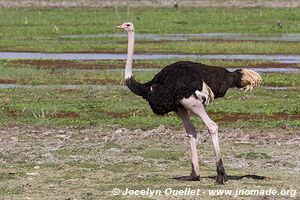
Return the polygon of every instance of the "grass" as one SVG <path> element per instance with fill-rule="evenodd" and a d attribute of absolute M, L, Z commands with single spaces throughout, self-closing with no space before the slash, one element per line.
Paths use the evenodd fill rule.
<path fill-rule="evenodd" d="M 299 190 L 299 164 L 295 161 L 299 160 L 299 145 L 296 139 L 300 124 L 299 115 L 300 111 L 299 96 L 300 81 L 298 73 L 282 73 L 262 74 L 265 86 L 292 86 L 289 90 L 269 90 L 263 87 L 258 88 L 251 92 L 245 93 L 231 89 L 224 98 L 217 100 L 207 108 L 208 114 L 219 124 L 222 153 L 227 174 L 238 178 L 230 180 L 224 185 L 215 185 L 213 180 L 216 173 L 211 142 L 207 140 L 208 132 L 199 132 L 199 154 L 202 182 L 184 182 L 171 179 L 172 177 L 190 174 L 190 166 L 188 152 L 188 139 L 184 137 L 181 122 L 174 113 L 161 117 L 154 115 L 145 100 L 135 96 L 127 89 L 110 86 L 114 84 L 122 87 L 124 61 L 48 61 L 0 60 L 0 82 L 22 85 L 97 84 L 106 84 L 108 87 L 97 90 L 82 86 L 74 89 L 68 89 L 57 86 L 53 87 L 18 88 L 0 89 L 0 129 L 1 134 L 0 173 L 0 198 L 8 199 L 125 199 L 121 195 L 113 196 L 111 192 L 113 188 L 128 189 L 181 189 L 190 188 L 208 192 L 209 189 L 267 189 L 271 188 Z M 249 33 L 263 35 L 275 35 L 300 32 L 299 20 L 300 16 L 299 8 L 291 9 L 249 8 L 238 9 L 228 8 L 130 9 L 97 9 L 76 8 L 72 9 L 0 9 L 0 51 L 87 52 L 126 52 L 126 39 L 104 37 L 67 39 L 60 36 L 68 34 L 84 34 L 119 33 L 114 27 L 124 21 L 133 21 L 139 33 L 198 33 L 221 32 Z M 300 52 L 300 42 L 211 41 L 167 42 L 161 43 L 137 40 L 136 51 L 141 52 L 211 53 L 287 53 L 296 54 Z M 135 67 L 158 68 L 154 70 L 135 73 L 138 80 L 147 81 L 161 68 L 176 60 L 147 60 L 135 62 Z M 272 66 L 275 64 L 263 61 L 232 61 L 200 60 L 206 64 L 230 67 Z M 191 117 L 198 130 L 205 129 L 202 123 L 197 117 Z M 194 198 L 190 196 L 163 196 L 159 198 Z M 81 69 L 102 69 L 105 68 L 117 70 L 84 71 Z M 207 199 L 216 199 L 204 193 L 200 198 Z M 131 199 L 154 199 L 149 197 L 138 196 Z M 277 19 L 282 22 L 283 28 L 276 27 Z M 222 196 L 217 199 L 232 199 L 232 197 Z M 242 199 L 251 197 L 242 195 Z M 267 179 L 256 179 L 263 176 Z"/>
<path fill-rule="evenodd" d="M 240 9 L 230 8 L 184 8 L 174 9 L 168 8 L 124 9 L 102 8 L 97 9 L 87 8 L 75 8 L 71 9 L 0 9 L 1 16 L 0 23 L 2 30 L 0 36 L 0 51 L 30 51 L 53 52 L 107 52 L 126 52 L 126 43 L 125 38 L 111 38 L 107 37 L 89 38 L 62 38 L 63 35 L 116 33 L 119 33 L 115 26 L 125 21 L 131 21 L 135 23 L 137 32 L 142 33 L 202 33 L 219 32 L 248 33 L 266 35 L 278 35 L 286 33 L 298 33 L 300 29 L 298 21 L 300 17 L 299 8 L 289 9 L 253 8 L 244 8 Z M 160 43 L 154 42 L 137 41 L 136 47 L 136 51 L 160 52 L 211 53 L 299 53 L 300 42 L 267 42 L 237 41 L 233 42 L 219 41 L 167 42 Z M 282 22 L 283 28 L 277 27 L 277 19 Z"/>
<path fill-rule="evenodd" d="M 256 158 L 264 159 L 271 158 L 267 153 L 261 152 L 247 152 L 249 153 L 244 153 L 236 155 L 237 158 L 253 159 L 258 159 Z"/>
<path fill-rule="evenodd" d="M 28 89 L 24 88 L 4 89 L 0 95 L 1 104 L 0 109 L 0 115 L 6 116 L 0 120 L 1 125 L 23 125 L 27 124 L 59 126 L 78 126 L 99 126 L 101 127 L 117 125 L 123 127 L 148 129 L 156 127 L 162 124 L 169 125 L 175 127 L 181 127 L 181 123 L 177 117 L 173 114 L 169 114 L 164 117 L 159 117 L 152 114 L 150 108 L 144 100 L 131 94 L 128 90 L 118 89 L 112 89 L 108 88 L 103 90 L 83 89 L 70 90 L 58 89 Z M 287 124 L 298 127 L 300 121 L 288 120 L 288 116 L 299 113 L 300 109 L 298 102 L 300 96 L 298 90 L 274 91 L 259 88 L 254 91 L 249 93 L 243 93 L 236 90 L 229 91 L 225 98 L 220 99 L 207 108 L 208 112 L 212 113 L 231 114 L 238 116 L 242 114 L 249 114 L 253 115 L 253 121 L 249 122 L 242 117 L 241 120 L 229 123 L 220 119 L 219 121 L 216 115 L 215 119 L 225 126 L 234 127 L 260 127 L 264 128 L 269 127 L 281 127 Z M 199 126 L 201 124 L 198 119 L 194 118 L 194 120 Z M 267 118 L 274 115 L 279 116 L 274 118 Z M 257 117 L 256 116 L 262 115 L 266 117 Z M 284 98 L 284 105 L 282 102 Z"/>
<path fill-rule="evenodd" d="M 113 196 L 111 192 L 113 188 L 119 188 L 123 192 L 128 188 L 133 190 L 150 188 L 164 190 L 168 188 L 184 190 L 186 188 L 199 189 L 207 193 L 201 193 L 201 197 L 207 199 L 217 198 L 208 195 L 209 189 L 226 189 L 230 190 L 243 189 L 289 189 L 294 191 L 299 189 L 299 174 L 294 171 L 297 165 L 294 161 L 300 153 L 297 144 L 278 145 L 269 138 L 276 136 L 276 142 L 285 143 L 290 136 L 295 137 L 297 133 L 285 130 L 279 133 L 277 129 L 260 132 L 252 131 L 244 132 L 240 130 L 228 130 L 219 135 L 225 134 L 230 138 L 222 137 L 222 150 L 226 172 L 232 178 L 224 185 L 218 185 L 214 184 L 215 166 L 211 141 L 203 142 L 199 145 L 200 157 L 200 169 L 202 178 L 200 182 L 189 182 L 173 180 L 172 177 L 188 175 L 190 171 L 190 166 L 188 152 L 188 139 L 182 136 L 182 131 L 170 130 L 162 130 L 154 137 L 149 137 L 141 130 L 129 131 L 116 137 L 113 129 L 89 129 L 71 128 L 63 129 L 68 138 L 59 137 L 62 133 L 57 134 L 58 129 L 35 129 L 33 133 L 31 128 L 23 129 L 7 128 L 9 134 L 5 132 L 2 136 L 5 142 L 13 135 L 22 145 L 10 141 L 4 144 L 11 149 L 11 153 L 4 150 L 3 155 L 10 155 L 0 170 L 0 192 L 4 199 L 18 199 L 28 197 L 41 200 L 46 194 L 48 199 L 124 199 L 122 195 Z M 251 145 L 233 145 L 247 135 L 252 138 Z M 132 199 L 148 199 L 150 196 L 131 196 Z M 221 195 L 218 199 L 232 199 L 232 197 Z M 172 194 L 171 198 L 182 199 L 183 196 L 178 197 Z M 232 138 L 233 134 L 237 131 L 240 135 Z M 22 139 L 25 134 L 28 139 L 25 143 Z M 200 141 L 204 138 L 204 134 L 199 134 Z M 28 175 L 28 173 L 37 173 L 40 175 Z M 109 143 L 112 148 L 106 148 Z M 20 152 L 13 155 L 12 152 Z M 42 158 L 38 155 L 42 154 Z"/>
<path fill-rule="evenodd" d="M 118 144 L 113 142 L 109 142 L 105 144 L 104 149 L 117 148 L 122 147 Z"/>
<path fill-rule="evenodd" d="M 163 124 L 179 128 L 182 124 L 174 114 L 169 114 L 165 117 L 159 117 L 152 114 L 151 110 L 144 100 L 135 96 L 123 87 L 123 69 L 117 70 L 124 65 L 123 61 L 70 61 L 63 63 L 56 61 L 42 61 L 2 60 L 0 64 L 1 73 L 0 77 L 1 83 L 12 83 L 30 85 L 50 85 L 43 88 L 20 88 L 2 89 L 0 96 L 1 103 L 0 108 L 0 114 L 4 116 L 0 121 L 0 125 L 24 125 L 28 124 L 35 125 L 66 126 L 76 125 L 83 126 L 98 126 L 103 127 L 116 125 L 132 129 L 137 128 L 150 129 Z M 287 126 L 299 127 L 299 120 L 295 120 L 292 116 L 300 112 L 299 102 L 299 73 L 270 73 L 262 75 L 265 86 L 289 86 L 295 89 L 282 91 L 274 91 L 263 88 L 258 88 L 249 93 L 243 93 L 236 90 L 230 90 L 224 98 L 216 100 L 207 110 L 211 113 L 213 118 L 226 127 L 243 127 L 247 128 L 256 127 L 264 128 L 273 127 L 283 127 Z M 155 61 L 137 61 L 135 65 L 146 68 L 153 67 L 158 69 L 148 71 L 136 72 L 136 78 L 142 82 L 150 80 L 161 66 L 175 60 L 157 60 Z M 219 61 L 200 61 L 212 65 L 221 65 L 233 67 L 263 65 L 267 64 L 260 61 L 228 61 L 223 63 Z M 85 86 L 91 84 L 104 84 L 108 87 L 97 90 Z M 83 86 L 73 89 L 63 88 L 58 84 L 77 84 Z M 116 70 L 81 71 L 87 68 L 117 68 Z M 197 125 L 202 125 L 197 118 L 193 118 Z M 237 116 L 236 120 L 226 121 Z M 114 88 L 111 84 L 119 86 Z M 249 113 L 250 117 L 246 118 Z"/>
<path fill-rule="evenodd" d="M 175 150 L 170 151 L 162 150 L 147 150 L 146 152 L 142 154 L 144 158 L 148 159 L 150 158 L 155 159 L 172 160 L 177 160 L 183 157 L 183 152 L 179 151 L 173 151 Z"/>
<path fill-rule="evenodd" d="M 271 74 L 266 74 L 264 77 L 264 82 L 266 85 L 281 86 L 287 86 L 298 87 L 300 83 L 299 74 L 300 73 L 269 73 Z"/>

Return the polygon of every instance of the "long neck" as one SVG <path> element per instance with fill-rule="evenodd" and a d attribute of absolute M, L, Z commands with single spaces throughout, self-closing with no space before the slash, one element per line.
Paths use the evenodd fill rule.
<path fill-rule="evenodd" d="M 128 32 L 128 42 L 127 59 L 125 69 L 125 79 L 129 79 L 133 76 L 132 71 L 133 54 L 134 50 L 134 32 L 132 31 L 133 32 Z"/>
<path fill-rule="evenodd" d="M 147 94 L 147 88 L 145 85 L 138 82 L 134 79 L 132 72 L 133 53 L 134 49 L 134 32 L 128 32 L 128 51 L 127 53 L 128 55 L 125 68 L 125 80 L 126 84 L 130 90 L 134 93 L 139 96 L 141 96 L 144 98 L 146 98 Z"/>

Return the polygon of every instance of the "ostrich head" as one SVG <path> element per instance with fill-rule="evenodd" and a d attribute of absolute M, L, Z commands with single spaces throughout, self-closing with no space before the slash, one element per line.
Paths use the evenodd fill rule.
<path fill-rule="evenodd" d="M 129 22 L 126 22 L 121 25 L 117 26 L 117 28 L 122 29 L 127 32 L 134 32 L 134 27 L 133 23 Z"/>

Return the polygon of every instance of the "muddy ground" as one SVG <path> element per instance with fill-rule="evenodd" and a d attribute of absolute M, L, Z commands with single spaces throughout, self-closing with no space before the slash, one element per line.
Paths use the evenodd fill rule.
<path fill-rule="evenodd" d="M 112 196 L 111 190 L 116 187 L 123 189 L 129 187 L 133 189 L 158 188 L 172 187 L 177 188 L 191 187 L 205 190 L 213 188 L 231 189 L 238 188 L 275 188 L 300 190 L 299 184 L 300 176 L 300 129 L 293 129 L 285 128 L 277 130 L 265 130 L 221 129 L 219 133 L 225 166 L 230 179 L 224 186 L 214 184 L 215 167 L 211 140 L 206 130 L 199 130 L 198 150 L 200 157 L 200 167 L 203 178 L 198 182 L 187 182 L 170 179 L 173 177 L 186 175 L 190 174 L 190 166 L 188 149 L 188 140 L 183 130 L 176 130 L 162 125 L 155 129 L 143 131 L 139 129 L 131 130 L 116 127 L 104 128 L 92 128 L 70 127 L 62 128 L 36 127 L 0 127 L 0 193 L 3 199 L 123 199 L 123 196 Z M 270 197 L 248 197 L 252 199 L 275 199 Z M 130 199 L 140 199 L 145 197 L 138 196 Z M 296 199 L 287 196 L 281 199 Z M 225 196 L 219 199 L 233 199 Z M 187 196 L 186 199 L 194 199 Z"/>
<path fill-rule="evenodd" d="M 218 0 L 186 0 L 182 1 L 172 0 L 164 0 L 160 1 L 154 0 L 95 0 L 63 0 L 61 1 L 53 0 L 0 0 L 1 7 L 148 7 L 179 7 L 183 6 L 190 7 L 300 7 L 300 0 L 289 0 L 285 1 L 279 0 L 261 0 L 259 1 L 255 0 L 226 0 L 222 1 Z"/>
<path fill-rule="evenodd" d="M 123 69 L 124 67 L 124 62 L 110 63 L 104 64 L 106 63 L 97 63 L 97 61 L 90 61 L 90 63 L 78 62 L 71 60 L 17 60 L 13 61 L 10 61 L 10 63 L 16 66 L 26 66 L 35 67 L 39 69 L 47 68 L 48 69 L 60 69 L 64 68 L 81 69 L 112 69 L 119 68 Z M 137 66 L 135 67 L 142 68 L 157 68 L 162 67 L 159 65 L 154 63 L 138 62 Z"/>
<path fill-rule="evenodd" d="M 90 61 L 90 63 L 79 62 L 71 60 L 13 60 L 9 62 L 9 63 L 17 67 L 17 66 L 34 67 L 40 69 L 46 68 L 47 69 L 60 69 L 64 68 L 79 69 L 114 69 L 118 68 L 123 69 L 124 67 L 124 63 L 123 61 L 115 63 L 97 63 L 97 61 Z M 236 66 L 237 68 L 240 67 L 263 68 L 298 68 L 299 66 L 298 64 L 294 63 L 287 63 L 265 62 L 266 63 L 261 63 L 253 64 L 253 63 L 243 66 Z M 137 62 L 136 62 L 134 67 L 137 68 L 161 68 L 162 66 L 161 64 L 155 63 L 151 63 L 139 61 Z M 238 62 L 240 60 L 234 60 Z"/>

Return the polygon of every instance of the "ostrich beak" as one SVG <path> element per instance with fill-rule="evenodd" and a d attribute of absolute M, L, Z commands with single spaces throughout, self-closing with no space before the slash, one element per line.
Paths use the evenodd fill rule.
<path fill-rule="evenodd" d="M 120 26 L 116 26 L 116 28 L 121 29 L 123 29 L 122 25 L 118 25 Z"/>

